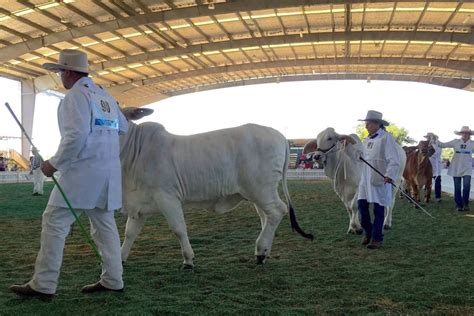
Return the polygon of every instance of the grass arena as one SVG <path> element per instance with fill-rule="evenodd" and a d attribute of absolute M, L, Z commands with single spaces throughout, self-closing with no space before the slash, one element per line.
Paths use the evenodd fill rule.
<path fill-rule="evenodd" d="M 0 315 L 87 314 L 105 315 L 116 314 L 166 314 L 181 315 L 266 314 L 271 315 L 306 314 L 441 314 L 474 315 L 474 276 L 471 269 L 474 259 L 474 245 L 472 237 L 474 218 L 453 211 L 452 197 L 444 196 L 442 203 L 431 203 L 426 206 L 436 218 L 432 219 L 403 200 L 396 202 L 393 217 L 393 228 L 385 233 L 384 247 L 374 252 L 361 245 L 361 236 L 347 234 L 347 215 L 342 203 L 333 191 L 330 181 L 288 181 L 289 189 L 300 225 L 306 230 L 315 234 L 313 243 L 291 231 L 289 217 L 285 216 L 277 231 L 270 259 L 263 265 L 255 265 L 254 242 L 260 231 L 260 221 L 251 203 L 243 203 L 234 211 L 221 215 L 210 212 L 186 212 L 186 218 L 190 239 L 196 258 L 194 272 L 180 270 L 182 256 L 178 240 L 171 232 L 163 216 L 159 215 L 150 218 L 135 243 L 124 269 L 125 293 L 80 294 L 81 286 L 97 278 L 100 272 L 98 261 L 77 227 L 67 239 L 57 297 L 50 303 L 19 298 L 8 291 L 8 285 L 26 280 L 31 276 L 40 241 L 41 215 L 52 187 L 50 183 L 46 184 L 45 196 L 39 197 L 31 196 L 31 184 L 0 184 L 0 279 Z M 122 239 L 125 228 L 126 217 L 117 212 L 116 219 Z M 88 228 L 87 217 L 82 215 L 81 219 Z"/>

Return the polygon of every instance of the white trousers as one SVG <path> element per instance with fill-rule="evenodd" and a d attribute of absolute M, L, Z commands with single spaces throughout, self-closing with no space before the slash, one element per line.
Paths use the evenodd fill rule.
<path fill-rule="evenodd" d="M 36 193 L 43 194 L 43 187 L 44 179 L 45 177 L 40 168 L 38 168 L 33 170 L 33 182 L 34 184 L 33 193 Z"/>
<path fill-rule="evenodd" d="M 43 214 L 42 221 L 41 246 L 35 264 L 35 271 L 32 280 L 28 283 L 30 287 L 37 291 L 48 294 L 54 294 L 56 290 L 62 262 L 65 240 L 75 219 L 70 210 L 65 208 L 48 205 Z M 91 235 L 102 257 L 102 270 L 100 282 L 103 286 L 112 289 L 123 289 L 123 285 L 122 274 L 123 270 L 121 261 L 120 240 L 114 216 L 114 211 L 109 211 L 96 208 L 91 210 L 75 210 L 78 216 L 84 212 L 87 214 L 90 220 L 90 226 Z"/>

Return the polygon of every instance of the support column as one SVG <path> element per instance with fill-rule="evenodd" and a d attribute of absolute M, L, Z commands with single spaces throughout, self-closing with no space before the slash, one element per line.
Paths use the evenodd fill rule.
<path fill-rule="evenodd" d="M 34 116 L 35 104 L 35 98 L 36 98 L 34 82 L 33 80 L 21 80 L 21 122 L 25 130 L 31 138 L 33 138 L 32 133 Z M 22 156 L 29 160 L 30 154 L 30 150 L 31 146 L 26 138 L 22 132 L 22 150 L 21 152 Z"/>

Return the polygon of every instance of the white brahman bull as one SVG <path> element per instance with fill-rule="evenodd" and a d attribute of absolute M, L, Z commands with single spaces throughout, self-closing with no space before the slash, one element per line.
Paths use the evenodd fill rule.
<path fill-rule="evenodd" d="M 287 206 L 280 198 L 278 192 L 278 183 L 282 180 L 283 191 L 288 203 L 292 228 L 308 239 L 313 239 L 313 235 L 304 233 L 297 223 L 287 187 L 286 175 L 289 153 L 288 143 L 284 136 L 274 129 L 252 124 L 189 136 L 170 135 L 161 124 L 150 122 L 143 123 L 138 125 L 130 122 L 128 133 L 120 137 L 123 178 L 123 212 L 129 216 L 126 225 L 125 239 L 122 246 L 122 261 L 126 261 L 134 241 L 141 230 L 147 217 L 160 211 L 165 217 L 171 229 L 179 239 L 184 260 L 183 267 L 188 269 L 193 267 L 194 254 L 188 238 L 183 209 L 190 207 L 197 207 L 223 213 L 234 209 L 243 200 L 253 202 L 261 221 L 262 229 L 256 241 L 255 253 L 258 263 L 262 263 L 269 257 L 275 232 L 282 218 L 287 212 Z M 135 120 L 151 114 L 152 110 L 140 108 L 127 108 L 122 110 L 129 120 Z"/>
<path fill-rule="evenodd" d="M 331 179 L 334 190 L 344 204 L 349 215 L 350 220 L 349 224 L 348 233 L 362 233 L 362 229 L 358 215 L 357 204 L 358 189 L 363 165 L 363 162 L 359 160 L 360 154 L 363 150 L 362 144 L 358 136 L 354 134 L 348 135 L 355 141 L 355 145 L 348 142 L 340 142 L 340 140 L 348 136 L 337 134 L 333 128 L 328 128 L 318 134 L 316 139 L 306 144 L 303 152 L 308 153 L 315 152 L 314 158 L 323 162 L 325 174 Z M 393 194 L 392 205 L 386 208 L 384 224 L 384 229 L 390 229 L 392 226 L 392 211 L 394 206 L 396 193 L 397 189 L 393 188 Z M 395 184 L 398 188 L 402 180 L 402 174 L 404 169 L 406 157 L 405 153 L 400 146 L 399 154 L 401 163 L 400 173 Z"/>

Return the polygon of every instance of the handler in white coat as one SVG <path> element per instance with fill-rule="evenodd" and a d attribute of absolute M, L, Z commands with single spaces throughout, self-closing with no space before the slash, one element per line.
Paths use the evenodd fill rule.
<path fill-rule="evenodd" d="M 474 142 L 470 139 L 474 132 L 467 126 L 463 126 L 460 131 L 455 131 L 455 135 L 461 135 L 461 139 L 456 139 L 446 143 L 438 142 L 439 147 L 444 148 L 454 148 L 454 155 L 448 170 L 448 175 L 453 177 L 455 190 L 454 199 L 456 206 L 456 210 L 461 212 L 464 211 L 469 211 L 469 200 L 471 180 L 472 170 L 472 155 L 474 148 Z M 461 192 L 461 180 L 462 182 L 462 195 Z"/>
<path fill-rule="evenodd" d="M 377 249 L 381 247 L 383 240 L 383 228 L 385 207 L 390 207 L 392 200 L 392 190 L 391 183 L 396 181 L 400 173 L 401 163 L 398 152 L 397 146 L 399 146 L 394 139 L 384 128 L 390 124 L 382 118 L 382 113 L 375 111 L 368 111 L 366 118 L 362 120 L 366 122 L 366 128 L 369 134 L 363 143 L 364 152 L 363 153 L 364 159 L 384 175 L 383 177 L 377 173 L 364 163 L 359 187 L 358 200 L 358 207 L 361 217 L 361 224 L 365 232 L 365 236 L 362 243 L 370 249 Z M 373 204 L 374 212 L 374 223 L 371 222 L 369 210 L 369 204 Z"/>
<path fill-rule="evenodd" d="M 438 144 L 438 137 L 434 133 L 430 132 L 424 136 L 428 140 L 435 150 L 433 154 L 429 159 L 432 166 L 433 175 L 434 183 L 435 198 L 437 202 L 441 202 L 441 172 L 442 168 L 441 161 L 441 157 L 442 151 Z"/>
<path fill-rule="evenodd" d="M 86 213 L 90 220 L 92 236 L 102 257 L 102 273 L 99 282 L 84 287 L 81 292 L 88 293 L 100 291 L 123 291 L 122 269 L 120 249 L 120 241 L 114 217 L 114 210 L 120 208 L 122 203 L 121 180 L 121 168 L 119 156 L 119 132 L 127 132 L 128 124 L 121 112 L 116 101 L 104 90 L 88 78 L 88 66 L 87 55 L 80 51 L 67 49 L 60 52 L 58 63 L 46 63 L 42 67 L 59 73 L 64 87 L 69 91 L 58 107 L 58 119 L 61 136 L 59 148 L 54 156 L 42 164 L 41 169 L 46 176 L 51 177 L 56 170 L 61 171 L 60 184 L 78 214 Z M 35 264 L 35 270 L 32 280 L 25 285 L 12 285 L 9 289 L 18 295 L 43 299 L 52 299 L 56 291 L 66 237 L 75 219 L 56 186 L 51 194 L 42 218 L 41 246 Z"/>

